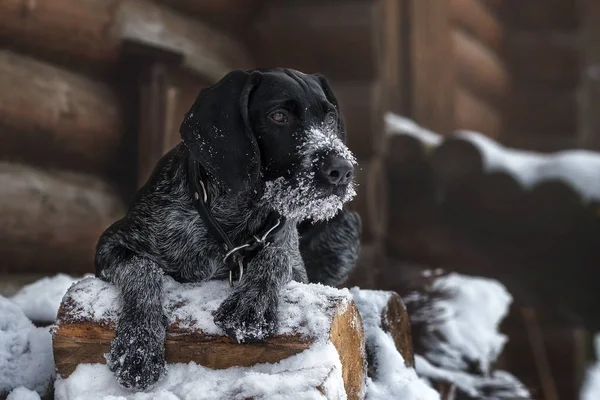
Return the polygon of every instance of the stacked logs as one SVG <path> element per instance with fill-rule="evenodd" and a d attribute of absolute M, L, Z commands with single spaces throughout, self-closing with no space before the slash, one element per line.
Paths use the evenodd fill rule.
<path fill-rule="evenodd" d="M 516 0 L 495 3 L 481 0 L 451 0 L 450 5 L 450 17 L 453 23 L 452 37 L 456 75 L 455 114 L 455 128 L 478 130 L 493 138 L 502 137 L 504 142 L 514 146 L 547 151 L 555 151 L 565 147 L 573 147 L 576 143 L 578 109 L 576 92 L 580 79 L 580 57 L 578 53 L 578 42 L 579 14 L 574 1 L 551 1 L 535 0 L 524 6 Z"/>
<path fill-rule="evenodd" d="M 380 0 L 374 2 L 358 0 L 330 1 L 295 1 L 271 2 L 265 5 L 260 19 L 256 21 L 257 38 L 254 51 L 265 65 L 283 66 L 292 68 L 308 73 L 321 73 L 328 79 L 339 103 L 348 138 L 348 145 L 357 158 L 358 164 L 356 168 L 357 198 L 349 205 L 360 214 L 363 222 L 361 259 L 354 275 L 345 285 L 357 285 L 368 288 L 374 285 L 374 271 L 382 261 L 382 239 L 387 221 L 386 182 L 383 155 L 385 144 L 383 116 L 386 109 L 390 86 L 385 79 L 383 68 L 386 51 L 384 40 L 386 30 L 399 21 L 385 18 L 387 9 L 392 2 Z"/>
<path fill-rule="evenodd" d="M 202 87 L 221 78 L 229 69 L 250 67 L 251 63 L 244 47 L 214 28 L 163 5 L 144 0 L 87 1 L 62 0 L 49 3 L 10 0 L 0 3 L 0 42 L 6 45 L 0 54 L 0 176 L 3 189 L 0 195 L 0 272 L 21 272 L 50 274 L 60 272 L 79 274 L 92 271 L 95 244 L 101 232 L 124 213 L 126 199 L 146 178 L 158 158 L 178 141 L 178 124 Z"/>
<path fill-rule="evenodd" d="M 583 350 L 580 327 L 557 316 L 557 310 L 567 309 L 568 318 L 574 314 L 592 330 L 597 330 L 598 299 L 593 282 L 600 278 L 597 267 L 600 245 L 600 221 L 598 217 L 600 185 L 590 172 L 600 168 L 600 154 L 586 151 L 568 151 L 551 154 L 543 154 L 509 149 L 480 134 L 462 133 L 442 139 L 421 128 L 404 123 L 391 139 L 392 143 L 402 143 L 403 150 L 388 161 L 391 208 L 387 249 L 390 256 L 399 260 L 470 274 L 496 278 L 506 285 L 517 301 L 535 301 L 539 306 L 535 311 L 553 318 L 544 317 L 542 339 L 529 338 L 532 323 L 519 317 L 520 309 L 515 307 L 516 318 L 510 318 L 504 326 L 511 337 L 503 363 L 541 396 L 548 396 L 548 385 L 540 374 L 538 342 L 543 340 L 541 353 L 551 355 L 544 368 L 552 371 L 554 386 L 562 398 L 572 398 L 581 379 L 582 357 L 567 356 L 560 348 Z M 403 271 L 386 270 L 383 287 L 398 290 Z"/>

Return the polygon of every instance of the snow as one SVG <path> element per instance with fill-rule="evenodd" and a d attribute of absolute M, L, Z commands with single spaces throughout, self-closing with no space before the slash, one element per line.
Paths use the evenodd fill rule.
<path fill-rule="evenodd" d="M 6 399 L 7 400 L 40 400 L 40 396 L 37 392 L 33 391 L 30 390 L 22 386 L 15 389 L 10 393 Z"/>
<path fill-rule="evenodd" d="M 393 398 L 398 398 L 408 400 L 432 400 L 440 398 L 439 394 L 424 381 L 418 377 L 415 369 L 406 366 L 403 357 L 396 348 L 392 336 L 381 328 L 381 318 L 392 293 L 383 291 L 361 290 L 356 287 L 351 289 L 352 296 L 359 310 L 364 327 L 367 350 L 371 355 L 376 366 L 374 376 L 368 378 L 367 385 L 366 400 L 385 400 Z"/>
<path fill-rule="evenodd" d="M 318 284 L 305 284 L 290 281 L 281 291 L 278 312 L 279 323 L 277 335 L 299 334 L 307 337 L 318 338 L 328 337 L 331 320 L 335 312 L 343 312 L 351 299 L 348 289 L 338 289 Z M 212 281 L 201 283 L 178 283 L 170 277 L 164 276 L 164 306 L 171 325 L 175 325 L 190 332 L 197 332 L 209 335 L 224 335 L 223 331 L 214 324 L 212 314 L 232 290 L 226 281 Z M 115 323 L 120 307 L 120 299 L 114 286 L 97 278 L 85 278 L 72 286 L 66 296 L 69 304 L 68 321 L 92 321 L 111 324 Z M 340 309 L 331 309 L 330 305 L 337 303 L 342 304 Z"/>
<path fill-rule="evenodd" d="M 427 377 L 435 380 L 452 382 L 462 391 L 474 398 L 483 399 L 526 399 L 530 398 L 530 393 L 514 376 L 505 371 L 495 371 L 484 376 L 471 375 L 462 371 L 450 370 L 434 366 L 426 359 L 419 355 L 415 355 L 415 361 L 416 369 L 419 375 Z"/>
<path fill-rule="evenodd" d="M 333 194 L 323 197 L 322 191 L 315 183 L 315 164 L 319 161 L 318 154 L 324 153 L 329 154 L 334 154 L 356 165 L 356 160 L 353 154 L 332 129 L 324 127 L 313 127 L 306 132 L 305 139 L 298 149 L 302 159 L 302 173 L 295 175 L 293 180 L 282 177 L 266 182 L 262 199 L 270 204 L 282 215 L 289 219 L 300 221 L 311 219 L 318 221 L 331 219 L 341 210 L 344 204 L 352 200 L 356 195 L 355 184 L 351 181 L 343 194 Z"/>
<path fill-rule="evenodd" d="M 74 278 L 65 274 L 58 274 L 51 277 L 45 277 L 35 282 L 25 286 L 9 299 L 21 308 L 27 317 L 33 321 L 42 322 L 54 322 L 63 296 L 71 285 L 83 278 Z M 85 277 L 93 276 L 88 274 Z"/>
<path fill-rule="evenodd" d="M 433 363 L 441 367 L 456 370 L 466 370 L 469 366 L 468 362 L 476 362 L 481 371 L 485 374 L 489 373 L 491 363 L 495 360 L 501 352 L 507 340 L 506 336 L 498 331 L 499 325 L 508 312 L 512 297 L 501 283 L 492 279 L 473 277 L 452 273 L 435 279 L 432 285 L 432 290 L 452 294 L 446 298 L 433 300 L 427 312 L 442 316 L 439 320 L 434 321 L 430 324 L 427 341 L 427 351 L 423 356 Z M 406 302 L 414 300 L 412 294 L 405 298 Z M 419 314 L 411 317 L 420 318 Z"/>
<path fill-rule="evenodd" d="M 600 169 L 600 153 L 584 150 L 570 150 L 562 151 L 551 154 L 545 154 L 516 149 L 507 148 L 478 132 L 463 130 L 457 132 L 456 136 L 472 143 L 479 149 L 483 157 L 484 168 L 489 172 L 498 171 L 507 172 L 517 179 L 524 187 L 528 188 L 543 181 L 554 179 L 559 179 L 568 183 L 587 200 L 594 199 L 600 199 L 600 178 L 597 173 Z"/>
<path fill-rule="evenodd" d="M 385 116 L 386 127 L 388 134 L 397 135 L 408 135 L 416 138 L 428 145 L 437 146 L 444 140 L 442 136 L 434 132 L 420 126 L 410 119 L 388 112 Z"/>
<path fill-rule="evenodd" d="M 54 377 L 54 364 L 51 343 L 51 336 L 47 328 L 36 328 L 17 305 L 0 295 L 0 393 L 9 392 L 13 389 L 22 386 L 27 389 L 33 390 L 43 395 Z"/>
<path fill-rule="evenodd" d="M 82 364 L 66 379 L 57 379 L 55 386 L 55 400 L 163 400 L 186 399 L 193 393 L 193 399 L 202 400 L 231 398 L 242 399 L 246 398 L 291 400 L 302 399 L 346 399 L 344 388 L 339 357 L 334 346 L 329 342 L 314 345 L 303 352 L 274 364 L 262 364 L 251 367 L 235 367 L 222 370 L 213 370 L 192 363 L 186 364 L 170 364 L 166 376 L 149 392 L 133 393 L 119 386 L 106 366 L 98 364 Z M 317 387 L 322 387 L 322 393 Z"/>
<path fill-rule="evenodd" d="M 600 398 L 600 334 L 596 334 L 594 338 L 595 349 L 596 355 L 596 363 L 588 367 L 584 381 L 581 390 L 580 396 L 580 400 L 596 400 Z"/>

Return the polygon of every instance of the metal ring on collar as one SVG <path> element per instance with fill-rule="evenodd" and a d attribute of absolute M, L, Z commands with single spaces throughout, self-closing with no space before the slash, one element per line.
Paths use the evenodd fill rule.
<path fill-rule="evenodd" d="M 240 282 L 243 276 L 244 269 L 243 266 L 242 259 L 238 260 L 239 271 L 239 275 L 238 282 Z M 233 273 L 231 269 L 229 272 L 229 283 L 232 288 L 233 286 Z"/>

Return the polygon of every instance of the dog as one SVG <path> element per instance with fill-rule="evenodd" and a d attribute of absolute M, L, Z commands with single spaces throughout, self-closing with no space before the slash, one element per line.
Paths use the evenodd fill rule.
<path fill-rule="evenodd" d="M 122 308 L 107 358 L 108 366 L 123 387 L 142 391 L 153 386 L 165 372 L 164 344 L 168 320 L 162 307 L 162 277 L 166 274 L 181 282 L 199 282 L 214 279 L 229 279 L 234 288 L 214 314 L 214 322 L 229 336 L 240 342 L 255 342 L 264 340 L 275 331 L 279 291 L 288 281 L 315 282 L 335 286 L 344 281 L 356 263 L 360 248 L 361 217 L 345 205 L 355 195 L 353 177 L 356 160 L 346 145 L 346 135 L 337 101 L 325 77 L 287 69 L 257 69 L 248 71 L 236 70 L 229 73 L 217 83 L 202 90 L 180 125 L 182 141 L 160 159 L 147 182 L 135 195 L 126 215 L 108 228 L 99 239 L 95 255 L 96 276 L 118 287 L 122 302 Z"/>

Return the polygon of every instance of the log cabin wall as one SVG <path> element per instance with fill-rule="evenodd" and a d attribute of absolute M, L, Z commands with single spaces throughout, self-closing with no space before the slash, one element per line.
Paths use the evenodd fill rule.
<path fill-rule="evenodd" d="M 236 40 L 236 33 L 248 25 L 248 17 L 259 3 L 229 1 L 217 2 L 121 0 L 101 1 L 62 0 L 49 2 L 10 0 L 0 2 L 0 178 L 3 188 L 0 192 L 0 273 L 12 272 L 41 274 L 93 272 L 94 247 L 101 232 L 123 214 L 131 194 L 146 179 L 158 158 L 179 141 L 178 126 L 201 88 L 216 81 L 232 68 L 249 68 L 252 64 L 251 57 L 241 41 Z"/>

